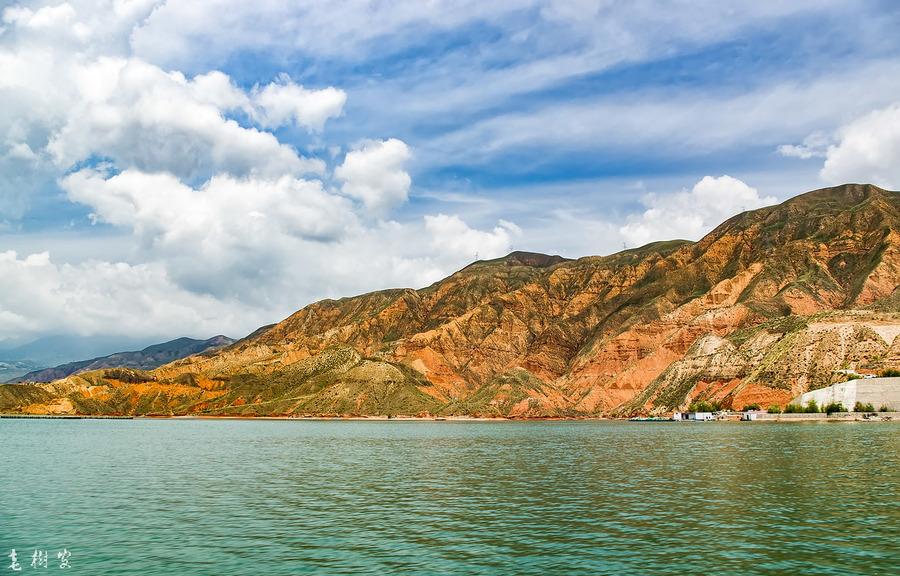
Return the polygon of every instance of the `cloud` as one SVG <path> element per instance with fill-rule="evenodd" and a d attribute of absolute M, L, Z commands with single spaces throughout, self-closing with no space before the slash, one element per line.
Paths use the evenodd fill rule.
<path fill-rule="evenodd" d="M 36 29 L 54 27 L 71 22 L 75 18 L 76 14 L 74 8 L 67 2 L 54 6 L 45 6 L 37 10 L 36 12 L 26 7 L 16 6 L 10 7 L 5 10 L 3 14 L 3 22 Z"/>
<path fill-rule="evenodd" d="M 67 2 L 52 6 L 44 6 L 34 11 L 29 8 L 16 5 L 3 10 L 3 22 L 19 29 L 26 30 L 31 33 L 46 34 L 52 34 L 59 39 L 72 39 L 79 42 L 87 40 L 91 34 L 91 30 L 82 23 L 76 21 L 77 14 L 75 8 Z"/>
<path fill-rule="evenodd" d="M 219 75 L 189 80 L 179 73 L 167 73 L 156 67 L 138 60 L 104 59 L 85 67 L 76 68 L 79 99 L 73 103 L 62 127 L 51 136 L 47 149 L 58 166 L 64 168 L 95 155 L 109 158 L 120 168 L 134 168 L 144 171 L 166 171 L 188 179 L 206 178 L 221 171 L 237 175 L 266 175 L 316 173 L 325 170 L 322 161 L 301 158 L 292 147 L 281 143 L 273 134 L 244 126 L 224 116 L 220 105 L 229 108 L 237 104 L 240 95 Z"/>
<path fill-rule="evenodd" d="M 193 289 L 219 295 L 230 292 L 241 282 L 250 288 L 255 284 L 277 281 L 292 263 L 299 263 L 297 241 L 305 240 L 314 243 L 338 241 L 358 224 L 348 199 L 325 192 L 319 180 L 305 180 L 286 175 L 274 179 L 238 178 L 227 175 L 217 175 L 197 188 L 190 187 L 169 173 L 146 173 L 131 169 L 111 176 L 89 168 L 66 176 L 61 184 L 71 200 L 90 207 L 96 221 L 132 230 L 146 257 L 166 261 L 173 279 Z M 251 298 L 257 290 L 247 290 L 245 296 Z"/>
<path fill-rule="evenodd" d="M 152 61 L 175 65 L 199 57 L 190 50 L 196 43 L 206 47 L 204 57 L 219 60 L 236 51 L 248 50 L 334 56 L 361 54 L 370 43 L 391 35 L 420 35 L 425 30 L 436 29 L 445 30 L 474 21 L 493 21 L 513 11 L 529 8 L 536 3 L 532 0 L 513 0 L 497 5 L 471 0 L 442 0 L 431 2 L 407 0 L 385 3 L 354 0 L 341 0 L 327 5 L 309 1 L 285 2 L 278 0 L 261 0 L 251 3 L 234 0 L 195 0 L 189 3 L 166 2 L 157 9 L 133 32 L 132 43 L 135 52 Z"/>
<path fill-rule="evenodd" d="M 201 67 L 222 65 L 246 51 L 314 63 L 314 76 L 339 74 L 352 99 L 354 120 L 340 126 L 351 134 L 349 141 L 390 132 L 416 145 L 418 167 L 495 166 L 497 156 L 517 154 L 524 147 L 543 159 L 576 150 L 623 149 L 687 155 L 752 144 L 774 148 L 839 119 L 835 110 L 862 110 L 900 89 L 896 67 L 886 58 L 880 70 L 865 70 L 859 61 L 810 71 L 791 66 L 775 79 L 763 52 L 750 75 L 735 73 L 743 64 L 739 53 L 729 79 L 692 59 L 731 53 L 735 43 L 755 47 L 760 40 L 770 46 L 787 28 L 802 59 L 810 45 L 846 26 L 849 11 L 867 34 L 854 34 L 854 42 L 872 36 L 865 19 L 892 23 L 881 10 L 864 9 L 846 0 L 780 2 L 744 0 L 725 3 L 708 0 L 693 2 L 689 11 L 679 3 L 515 0 L 496 4 L 461 0 L 373 2 L 343 1 L 327 3 L 270 1 L 198 0 L 166 3 L 144 20 L 131 36 L 134 53 L 159 65 Z M 657 61 L 663 90 L 651 93 L 641 64 Z M 685 82 L 667 82 L 669 66 L 688 53 Z M 624 83 L 616 71 L 632 69 Z M 425 133 L 426 144 L 410 136 Z M 597 80 L 598 91 L 587 89 Z M 838 35 L 834 46 L 847 39 Z"/>
<path fill-rule="evenodd" d="M 195 188 L 171 174 L 128 170 L 116 173 L 95 169 L 83 169 L 67 176 L 61 183 L 70 200 L 90 207 L 95 222 L 130 231 L 137 242 L 132 258 L 163 269 L 168 281 L 182 290 L 219 301 L 223 306 L 232 299 L 256 311 L 248 317 L 258 319 L 266 310 L 270 321 L 287 315 L 304 304 L 323 297 L 337 297 L 390 286 L 423 286 L 470 261 L 476 252 L 487 258 L 507 253 L 520 231 L 516 225 L 502 221 L 492 230 L 485 231 L 470 227 L 458 216 L 436 215 L 412 222 L 376 221 L 359 217 L 360 208 L 344 196 L 326 189 L 321 181 L 285 176 L 273 179 L 219 175 Z"/>
<path fill-rule="evenodd" d="M 335 171 L 335 178 L 343 183 L 341 191 L 348 196 L 361 201 L 365 207 L 376 215 L 384 215 L 392 208 L 406 201 L 411 181 L 409 174 L 402 167 L 410 157 L 409 147 L 402 141 L 393 138 L 385 141 L 368 141 L 357 149 L 347 153 L 343 162 Z"/>
<path fill-rule="evenodd" d="M 347 98 L 345 91 L 331 87 L 320 90 L 310 90 L 293 82 L 286 75 L 282 75 L 277 82 L 271 83 L 261 88 L 255 88 L 252 95 L 257 122 L 263 127 L 272 128 L 293 122 L 313 132 L 321 132 L 327 120 L 340 115 Z"/>
<path fill-rule="evenodd" d="M 470 228 L 466 223 L 457 216 L 453 215 L 438 214 L 425 216 L 425 227 L 431 237 L 431 247 L 438 252 L 447 252 L 467 256 L 471 255 L 472 259 L 489 259 L 504 255 L 512 251 L 512 241 L 522 235 L 522 230 L 513 223 L 502 220 L 490 231 L 483 231 Z"/>
<path fill-rule="evenodd" d="M 46 164 L 38 153 L 33 150 L 26 142 L 15 142 L 14 136 L 5 151 L 0 143 L 0 228 L 2 228 L 4 216 L 14 221 L 18 220 L 27 212 L 30 198 L 30 191 L 33 187 L 52 186 L 52 179 L 45 176 Z"/>
<path fill-rule="evenodd" d="M 477 100 L 479 91 L 494 94 L 496 89 L 508 94 L 547 85 L 542 74 L 554 79 L 581 74 L 655 54 L 670 55 L 676 49 L 717 42 L 741 30 L 770 25 L 773 20 L 811 13 L 820 14 L 838 10 L 849 3 L 844 0 L 799 0 L 789 3 L 752 0 L 735 0 L 726 4 L 715 0 L 696 0 L 687 11 L 678 3 L 644 2 L 513 0 L 491 3 L 474 0 L 396 0 L 392 2 L 341 0 L 330 2 L 260 0 L 250 3 L 239 0 L 194 0 L 190 2 L 164 2 L 135 29 L 131 39 L 134 53 L 157 64 L 180 65 L 201 61 L 206 65 L 219 65 L 233 54 L 246 51 L 309 56 L 340 60 L 363 60 L 377 52 L 379 59 L 404 50 L 430 34 L 447 35 L 466 28 L 481 27 L 490 31 L 492 53 L 505 56 L 515 50 L 519 60 L 533 61 L 548 60 L 539 66 L 497 67 L 490 57 L 461 63 L 474 75 L 456 79 L 457 84 L 468 84 L 465 78 L 471 78 L 469 100 Z M 566 60 L 556 59 L 564 53 L 577 53 L 578 58 Z M 484 78 L 481 72 L 501 72 Z M 202 44 L 204 51 L 192 49 Z"/>
<path fill-rule="evenodd" d="M 243 109 L 248 110 L 252 108 L 247 94 L 236 86 L 228 75 L 216 70 L 195 76 L 188 85 L 189 93 L 197 102 L 214 106 L 221 112 Z"/>
<path fill-rule="evenodd" d="M 890 189 L 900 189 L 900 104 L 896 103 L 871 112 L 847 124 L 837 131 L 835 144 L 828 147 L 825 161 L 820 173 L 821 178 L 832 185 L 851 182 L 862 183 L 872 183 Z"/>
<path fill-rule="evenodd" d="M 232 334 L 244 334 L 248 323 L 259 323 L 266 320 L 266 316 L 238 301 L 225 301 L 187 291 L 172 282 L 161 264 L 132 264 L 91 261 L 76 265 L 54 263 L 47 252 L 20 257 L 13 251 L 0 252 L 0 274 L 5 279 L 0 285 L 0 339 L 21 339 L 49 334 L 68 333 L 85 335 L 102 334 L 157 337 L 165 337 L 172 334 L 209 335 L 223 331 Z"/>
<path fill-rule="evenodd" d="M 631 247 L 640 246 L 655 240 L 680 239 L 696 240 L 729 217 L 737 213 L 776 203 L 775 197 L 761 197 L 756 189 L 731 176 L 725 175 L 719 177 L 705 176 L 690 189 L 669 195 L 649 194 L 641 200 L 647 208 L 640 216 L 632 217 L 628 223 L 620 228 L 620 232 Z"/>
<path fill-rule="evenodd" d="M 814 132 L 803 140 L 802 144 L 796 145 L 787 144 L 781 145 L 777 148 L 777 152 L 783 156 L 787 157 L 803 159 L 826 157 L 828 146 L 831 144 L 832 140 L 828 135 L 821 132 Z"/>
<path fill-rule="evenodd" d="M 829 133 L 840 124 L 841 115 L 857 116 L 891 101 L 900 89 L 900 61 L 884 60 L 824 74 L 805 82 L 785 78 L 737 92 L 703 84 L 695 88 L 665 87 L 598 94 L 589 98 L 541 101 L 525 110 L 513 108 L 506 112 L 481 117 L 433 138 L 417 156 L 423 169 L 433 165 L 460 164 L 471 166 L 492 165 L 500 158 L 529 152 L 543 159 L 572 152 L 604 151 L 641 157 L 696 157 L 754 146 L 775 146 L 812 133 Z"/>
<path fill-rule="evenodd" d="M 281 141 L 270 130 L 292 122 L 314 133 L 322 130 L 327 120 L 340 114 L 347 94 L 331 86 L 318 90 L 296 84 L 286 75 L 277 76 L 277 81 L 247 90 L 238 87 L 228 74 L 214 70 L 189 77 L 178 71 L 168 71 L 130 54 L 127 40 L 135 23 L 151 12 L 154 2 L 142 0 L 131 2 L 117 1 L 100 9 L 89 1 L 38 8 L 12 6 L 2 13 L 9 28 L 0 38 L 0 136 L 0 156 L 6 176 L 0 178 L 0 192 L 17 198 L 16 202 L 0 202 L 4 216 L 20 217 L 27 208 L 28 196 L 42 193 L 42 184 L 76 167 L 101 160 L 113 163 L 117 169 L 170 173 L 196 184 L 219 174 L 272 178 L 324 173 L 326 165 L 321 159 L 302 157 L 294 146 Z M 40 166 L 11 165 L 13 160 L 27 161 Z M 29 149 L 35 158 L 26 159 L 21 155 Z"/>
<path fill-rule="evenodd" d="M 268 235 L 285 234 L 316 240 L 329 240 L 340 236 L 342 230 L 354 222 L 350 204 L 344 199 L 325 192 L 320 181 L 299 179 L 289 176 L 268 180 L 217 175 L 197 189 L 189 187 L 169 173 L 150 174 L 130 169 L 110 177 L 90 168 L 68 175 L 61 183 L 71 200 L 90 206 L 98 220 L 119 226 L 128 226 L 154 243 L 179 242 L 199 236 L 226 250 L 235 245 L 266 244 Z"/>

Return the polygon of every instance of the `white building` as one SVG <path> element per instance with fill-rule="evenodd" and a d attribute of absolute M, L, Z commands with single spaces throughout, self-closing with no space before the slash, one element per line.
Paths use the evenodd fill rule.
<path fill-rule="evenodd" d="M 675 412 L 672 418 L 673 420 L 706 421 L 710 421 L 715 419 L 714 414 L 710 412 Z"/>

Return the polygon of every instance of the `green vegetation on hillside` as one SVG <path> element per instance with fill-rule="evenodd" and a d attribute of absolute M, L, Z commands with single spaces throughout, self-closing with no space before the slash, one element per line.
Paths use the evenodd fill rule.
<path fill-rule="evenodd" d="M 489 382 L 476 390 L 473 394 L 463 400 L 450 402 L 439 411 L 448 415 L 466 414 L 487 417 L 505 416 L 509 414 L 524 401 L 531 397 L 545 397 L 550 391 L 548 385 L 526 370 L 522 369 L 516 369 L 497 376 Z M 524 412 L 541 406 L 530 403 L 524 407 Z"/>
<path fill-rule="evenodd" d="M 699 401 L 693 402 L 689 405 L 689 412 L 715 412 L 721 410 L 721 403 L 714 401 L 708 401 L 703 400 Z"/>

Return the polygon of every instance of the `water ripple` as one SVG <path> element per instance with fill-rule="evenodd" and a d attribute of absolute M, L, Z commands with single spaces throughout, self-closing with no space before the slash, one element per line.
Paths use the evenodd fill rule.
<path fill-rule="evenodd" d="M 900 504 L 897 472 L 900 461 L 900 430 L 893 424 L 827 425 L 754 424 L 653 425 L 607 422 L 544 422 L 522 423 L 264 421 L 104 421 L 0 420 L 0 441 L 5 463 L 0 467 L 0 550 L 16 548 L 24 559 L 34 548 L 72 551 L 72 574 L 359 574 L 363 573 L 488 574 L 668 573 L 685 569 L 713 574 L 887 574 L 900 564 Z"/>

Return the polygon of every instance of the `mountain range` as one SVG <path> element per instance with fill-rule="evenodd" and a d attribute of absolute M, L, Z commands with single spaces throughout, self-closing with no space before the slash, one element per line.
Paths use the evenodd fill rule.
<path fill-rule="evenodd" d="M 569 417 L 669 412 L 701 399 L 736 408 L 749 404 L 784 404 L 798 394 L 845 378 L 839 369 L 880 370 L 900 365 L 900 194 L 869 185 L 850 184 L 806 193 L 781 204 L 735 215 L 698 241 L 662 241 L 608 256 L 576 259 L 517 251 L 497 260 L 479 261 L 424 289 L 389 289 L 344 299 L 319 301 L 226 347 L 177 360 L 149 371 L 119 368 L 88 371 L 41 385 L 0 386 L 0 410 L 26 413 L 265 415 L 454 415 L 525 417 Z"/>
<path fill-rule="evenodd" d="M 27 373 L 58 365 L 106 355 L 125 349 L 137 350 L 153 343 L 153 341 L 145 337 L 132 337 L 102 334 L 90 336 L 57 334 L 42 337 L 23 343 L 5 341 L 0 344 L 0 382 L 14 381 Z"/>
<path fill-rule="evenodd" d="M 236 341 L 221 334 L 205 340 L 201 340 L 184 337 L 175 339 L 164 343 L 151 345 L 139 351 L 119 352 L 95 358 L 62 364 L 55 367 L 35 370 L 14 378 L 11 382 L 32 382 L 41 383 L 61 379 L 74 374 L 106 368 L 131 368 L 149 370 L 170 362 L 192 355 L 224 347 Z"/>
<path fill-rule="evenodd" d="M 0 361 L 0 382 L 12 381 L 16 381 L 18 377 L 40 368 L 36 363 L 26 360 L 16 360 L 4 359 Z"/>

